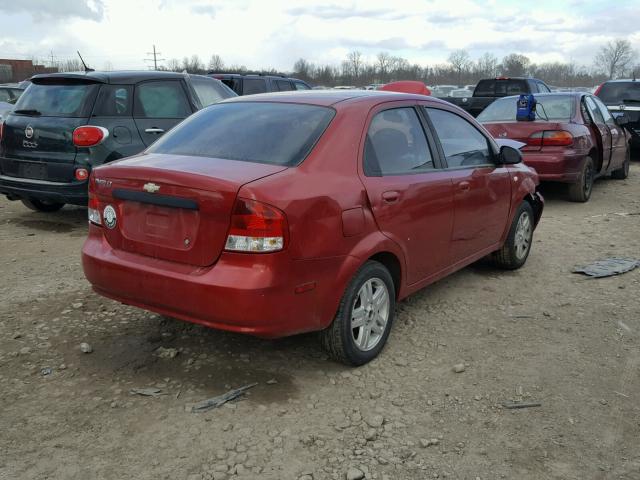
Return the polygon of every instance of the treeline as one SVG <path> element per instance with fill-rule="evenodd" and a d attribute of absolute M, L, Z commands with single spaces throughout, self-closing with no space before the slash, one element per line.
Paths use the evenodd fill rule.
<path fill-rule="evenodd" d="M 589 67 L 572 63 L 552 62 L 535 64 L 525 55 L 513 53 L 500 59 L 489 52 L 473 60 L 466 50 L 454 50 L 449 56 L 446 63 L 431 65 L 421 65 L 383 51 L 372 58 L 367 58 L 359 51 L 350 51 L 340 65 L 316 64 L 303 58 L 296 61 L 291 71 L 286 73 L 316 85 L 331 86 L 344 85 L 363 86 L 374 83 L 385 83 L 398 80 L 419 80 L 428 85 L 448 84 L 461 85 L 475 84 L 479 79 L 500 76 L 529 76 L 541 79 L 549 85 L 563 87 L 594 86 L 608 79 L 634 75 L 636 70 L 640 73 L 636 63 L 637 54 L 627 40 L 617 39 L 604 45 L 595 53 L 593 66 Z M 212 71 L 234 73 L 255 72 L 242 65 L 227 65 L 219 55 L 213 54 L 206 64 L 198 55 L 176 59 L 171 59 L 158 66 L 158 70 L 179 71 L 202 74 Z M 80 62 L 72 60 L 60 65 L 61 72 L 82 69 Z M 268 68 L 260 73 L 283 73 Z M 104 66 L 104 70 L 112 70 L 112 65 L 108 62 Z"/>

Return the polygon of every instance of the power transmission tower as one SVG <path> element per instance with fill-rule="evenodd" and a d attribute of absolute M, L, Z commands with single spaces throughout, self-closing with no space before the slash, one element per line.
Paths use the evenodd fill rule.
<path fill-rule="evenodd" d="M 162 58 L 158 58 L 161 54 L 161 52 L 156 51 L 156 48 L 154 44 L 153 46 L 153 50 L 154 51 L 145 53 L 152 56 L 152 58 L 145 58 L 144 61 L 146 62 L 150 62 L 152 61 L 154 65 L 154 70 L 158 70 L 158 63 L 159 61 L 163 61 L 166 59 Z"/>

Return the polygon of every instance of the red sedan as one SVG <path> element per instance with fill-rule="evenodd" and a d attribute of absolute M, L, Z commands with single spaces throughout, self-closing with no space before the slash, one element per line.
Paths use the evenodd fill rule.
<path fill-rule="evenodd" d="M 629 134 L 611 115 L 599 98 L 586 93 L 551 93 L 535 95 L 537 105 L 535 121 L 516 121 L 516 104 L 518 97 L 505 97 L 494 102 L 481 113 L 477 118 L 495 138 L 508 138 L 523 142 L 527 145 L 522 149 L 525 164 L 535 168 L 541 180 L 567 183 L 569 196 L 572 201 L 585 202 L 590 198 L 594 180 L 608 174 L 617 179 L 624 179 L 628 176 L 630 160 Z"/>
<path fill-rule="evenodd" d="M 254 95 L 206 108 L 174 128 L 142 154 L 95 169 L 90 179 L 89 234 L 82 251 L 84 271 L 96 292 L 119 301 L 206 326 L 265 337 L 277 337 L 320 330 L 323 345 L 334 358 L 352 365 L 364 364 L 381 352 L 389 334 L 397 301 L 451 273 L 490 254 L 502 268 L 514 269 L 524 265 L 543 205 L 536 173 L 521 163 L 520 151 L 499 144 L 468 114 L 448 103 L 420 95 L 358 91 L 334 91 Z"/>

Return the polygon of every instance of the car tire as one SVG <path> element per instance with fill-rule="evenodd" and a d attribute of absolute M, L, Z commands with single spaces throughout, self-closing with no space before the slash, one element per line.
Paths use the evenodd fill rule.
<path fill-rule="evenodd" d="M 331 325 L 320 333 L 321 345 L 331 358 L 339 362 L 353 366 L 363 365 L 375 358 L 383 349 L 389 335 L 393 323 L 395 307 L 395 289 L 393 280 L 387 268 L 379 262 L 373 261 L 367 261 L 358 271 L 350 282 L 343 295 L 339 305 L 338 311 Z"/>
<path fill-rule="evenodd" d="M 63 203 L 50 202 L 36 199 L 34 198 L 27 199 L 21 199 L 22 203 L 28 208 L 35 211 L 42 212 L 54 212 L 59 210 L 63 208 L 65 204 Z"/>
<path fill-rule="evenodd" d="M 623 180 L 627 178 L 629 174 L 630 164 L 630 152 L 628 148 L 626 155 L 625 160 L 621 168 L 616 170 L 612 171 L 611 178 L 619 180 Z"/>
<path fill-rule="evenodd" d="M 569 185 L 568 193 L 569 199 L 574 202 L 587 202 L 591 195 L 593 187 L 595 173 L 593 157 L 589 156 L 585 158 L 578 180 L 574 183 Z"/>
<path fill-rule="evenodd" d="M 523 201 L 518 208 L 515 215 L 506 240 L 502 248 L 493 254 L 493 258 L 494 262 L 498 267 L 509 270 L 514 270 L 523 266 L 527 259 L 530 252 L 535 222 L 533 209 L 527 201 Z"/>

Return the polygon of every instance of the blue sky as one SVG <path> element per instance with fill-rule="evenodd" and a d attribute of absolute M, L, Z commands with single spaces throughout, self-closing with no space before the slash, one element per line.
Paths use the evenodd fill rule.
<path fill-rule="evenodd" d="M 312 62 L 339 64 L 350 50 L 359 50 L 371 61 L 379 51 L 385 51 L 423 65 L 445 62 L 451 50 L 465 48 L 475 58 L 488 51 L 500 58 L 512 52 L 528 55 L 533 62 L 556 61 L 571 61 L 591 67 L 596 50 L 603 44 L 617 37 L 628 39 L 640 50 L 640 1 L 619 0 L 614 3 L 600 0 L 538 0 L 534 2 L 510 0 L 382 0 L 298 1 L 268 0 L 0 0 L 0 57 L 38 58 L 42 60 L 73 58 L 77 48 L 94 67 L 101 68 L 108 62 L 115 68 L 146 68 L 145 58 L 153 43 L 166 59 L 196 54 L 206 61 L 213 54 L 219 54 L 227 65 L 244 65 L 251 68 L 274 67 L 283 70 L 290 69 L 297 58 L 302 57 Z"/>

